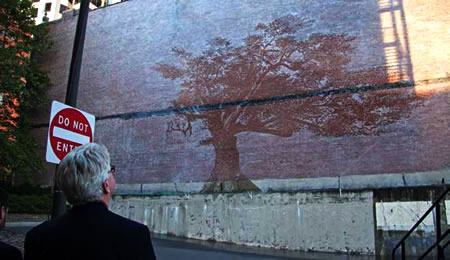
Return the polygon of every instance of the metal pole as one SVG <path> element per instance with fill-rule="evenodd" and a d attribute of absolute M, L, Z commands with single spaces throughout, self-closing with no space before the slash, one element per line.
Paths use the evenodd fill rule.
<path fill-rule="evenodd" d="M 84 46 L 85 37 L 90 1 L 88 0 L 82 0 L 81 3 L 78 21 L 76 31 L 71 63 L 70 68 L 65 103 L 70 106 L 76 107 L 78 87 Z"/>
<path fill-rule="evenodd" d="M 401 255 L 402 253 L 401 259 L 404 260 L 406 259 L 406 252 L 405 243 L 403 240 L 401 247 Z"/>
<path fill-rule="evenodd" d="M 72 58 L 70 68 L 65 103 L 66 104 L 73 107 L 76 107 L 79 80 L 82 60 L 84 45 L 90 1 L 88 0 L 81 0 L 81 2 L 78 20 L 73 48 Z M 65 213 L 66 209 L 66 200 L 61 190 L 57 186 L 55 181 L 53 193 L 53 198 L 52 219 Z M 56 176 L 56 169 L 55 174 Z"/>
<path fill-rule="evenodd" d="M 439 241 L 441 238 L 441 216 L 440 203 L 436 204 L 435 212 L 436 222 L 436 241 Z M 442 249 L 439 243 L 437 246 L 437 259 L 441 260 L 442 259 L 443 259 Z"/>
<path fill-rule="evenodd" d="M 52 214 L 51 212 L 52 219 L 63 214 L 66 210 L 66 200 L 64 195 L 61 190 L 60 190 L 56 184 L 56 173 L 58 168 L 57 164 L 55 168 L 54 181 L 53 197 L 52 206 Z"/>

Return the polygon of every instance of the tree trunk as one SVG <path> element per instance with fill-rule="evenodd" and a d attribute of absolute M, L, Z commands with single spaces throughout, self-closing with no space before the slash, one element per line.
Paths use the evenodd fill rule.
<path fill-rule="evenodd" d="M 237 139 L 235 136 L 224 133 L 223 134 L 219 132 L 220 133 L 212 133 L 213 136 L 212 143 L 215 149 L 215 165 L 212 171 L 211 176 L 211 181 L 232 181 L 237 180 L 241 177 L 240 166 L 239 153 L 237 147 Z"/>
<path fill-rule="evenodd" d="M 215 165 L 211 173 L 210 182 L 203 189 L 204 192 L 229 192 L 252 191 L 260 191 L 260 189 L 251 182 L 240 170 L 240 166 L 239 153 L 237 147 L 237 139 L 235 136 L 223 131 L 211 131 L 212 137 L 210 143 L 215 147 Z"/>

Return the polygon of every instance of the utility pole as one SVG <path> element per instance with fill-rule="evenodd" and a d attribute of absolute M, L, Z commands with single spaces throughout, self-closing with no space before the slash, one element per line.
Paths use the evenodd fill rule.
<path fill-rule="evenodd" d="M 65 104 L 76 108 L 78 88 L 81 68 L 81 66 L 83 53 L 89 8 L 90 0 L 81 0 L 81 2 L 78 19 L 73 49 L 66 95 Z M 61 215 L 65 213 L 66 209 L 66 200 L 61 190 L 57 186 L 55 180 L 54 185 L 53 194 L 53 198 L 52 219 Z M 55 178 L 56 176 L 57 166 L 55 172 Z"/>

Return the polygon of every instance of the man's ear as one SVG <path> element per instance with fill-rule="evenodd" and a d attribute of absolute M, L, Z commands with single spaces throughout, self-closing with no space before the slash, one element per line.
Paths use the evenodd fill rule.
<path fill-rule="evenodd" d="M 108 180 L 109 179 L 105 180 L 102 184 L 102 189 L 104 194 L 109 194 L 110 192 L 110 186 Z"/>

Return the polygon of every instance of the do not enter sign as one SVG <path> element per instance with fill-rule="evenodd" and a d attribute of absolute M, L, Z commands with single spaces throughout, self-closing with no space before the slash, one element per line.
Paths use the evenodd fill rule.
<path fill-rule="evenodd" d="M 95 121 L 95 117 L 92 115 L 77 109 L 71 107 L 56 101 L 53 101 L 52 106 L 49 129 L 48 133 L 47 152 L 46 158 L 48 162 L 58 163 L 74 148 L 93 141 Z"/>

